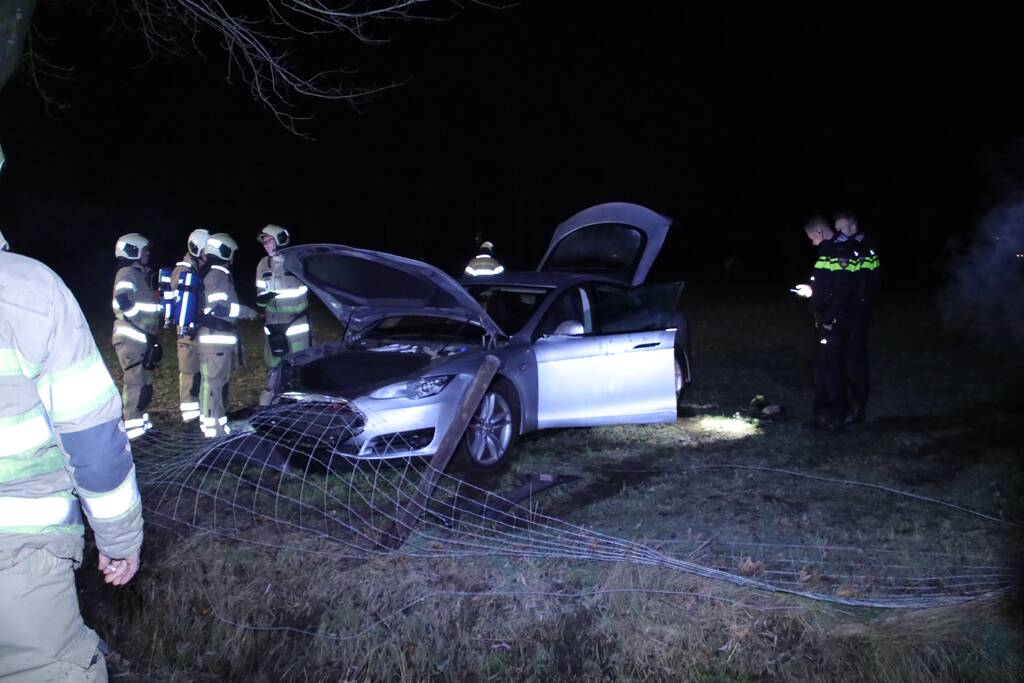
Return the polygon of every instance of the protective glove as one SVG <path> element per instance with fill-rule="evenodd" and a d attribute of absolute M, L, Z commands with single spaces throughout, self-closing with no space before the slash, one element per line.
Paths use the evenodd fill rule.
<path fill-rule="evenodd" d="M 260 294 L 256 298 L 256 302 L 258 306 L 263 307 L 267 306 L 274 298 L 278 296 L 278 292 L 265 292 Z"/>

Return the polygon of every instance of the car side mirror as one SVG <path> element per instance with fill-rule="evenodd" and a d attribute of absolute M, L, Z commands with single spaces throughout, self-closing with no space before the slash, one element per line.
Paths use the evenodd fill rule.
<path fill-rule="evenodd" d="M 567 320 L 559 324 L 554 331 L 553 335 L 572 336 L 579 336 L 584 334 L 585 330 L 583 325 L 581 322 L 574 320 Z"/>

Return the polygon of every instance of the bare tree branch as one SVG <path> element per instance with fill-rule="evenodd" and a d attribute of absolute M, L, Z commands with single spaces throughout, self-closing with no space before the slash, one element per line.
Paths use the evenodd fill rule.
<path fill-rule="evenodd" d="M 484 0 L 264 0 L 258 3 L 239 0 L 94 0 L 93 5 L 110 14 L 113 26 L 140 34 L 150 57 L 181 57 L 191 54 L 203 55 L 204 36 L 216 36 L 227 57 L 227 78 L 247 84 L 253 98 L 262 103 L 284 127 L 298 134 L 297 124 L 309 118 L 302 109 L 309 100 L 346 101 L 355 106 L 401 83 L 388 83 L 381 85 L 352 85 L 352 68 L 308 69 L 317 59 L 302 58 L 303 50 L 320 41 L 325 44 L 334 37 L 350 39 L 360 44 L 387 43 L 387 36 L 376 29 L 394 21 L 447 21 L 470 3 L 494 9 L 511 6 Z M 0 0 L 0 38 L 13 34 L 13 42 L 3 43 L 0 61 L 0 86 L 17 64 L 35 0 Z M 30 43 L 26 61 L 33 80 L 49 107 L 56 103 L 41 86 L 38 76 L 66 77 L 66 70 L 49 63 Z"/>

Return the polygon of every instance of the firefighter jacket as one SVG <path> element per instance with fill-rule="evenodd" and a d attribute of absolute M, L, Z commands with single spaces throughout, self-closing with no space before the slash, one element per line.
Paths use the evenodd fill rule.
<path fill-rule="evenodd" d="M 201 344 L 229 348 L 233 348 L 237 342 L 237 322 L 239 318 L 251 316 L 251 310 L 239 303 L 230 271 L 225 265 L 214 263 L 206 266 L 203 270 L 204 299 L 201 320 L 196 340 Z"/>
<path fill-rule="evenodd" d="M 171 274 L 171 283 L 173 295 L 175 303 L 174 310 L 180 310 L 182 305 L 180 300 L 182 295 L 179 289 L 180 279 L 182 273 L 190 273 L 196 278 L 200 278 L 200 260 L 190 254 L 186 254 L 181 261 L 177 262 Z M 185 343 L 193 343 L 189 337 L 185 337 L 178 340 Z M 176 320 L 172 321 L 176 326 L 180 325 L 180 321 Z M 179 335 L 184 334 L 179 328 Z"/>
<path fill-rule="evenodd" d="M 484 251 L 470 260 L 466 267 L 464 272 L 470 276 L 479 276 L 496 275 L 503 272 L 504 268 L 495 257 L 493 257 L 488 251 Z"/>
<path fill-rule="evenodd" d="M 850 308 L 853 284 L 852 253 L 847 246 L 834 240 L 825 240 L 818 246 L 818 257 L 815 261 L 812 278 L 812 295 L 810 299 L 810 307 L 816 323 L 820 325 L 828 325 L 845 318 Z"/>
<path fill-rule="evenodd" d="M 82 510 L 94 532 L 98 550 L 111 558 L 125 558 L 140 548 L 143 537 L 141 504 L 130 447 L 121 421 L 122 403 L 76 300 L 58 276 L 41 263 L 19 255 L 0 252 L 0 552 L 0 561 L 23 548 L 45 548 L 60 557 L 78 560 L 83 546 Z"/>
<path fill-rule="evenodd" d="M 154 335 L 158 333 L 162 322 L 163 307 L 150 281 L 150 271 L 137 262 L 132 262 L 118 269 L 115 276 L 112 305 L 116 317 L 113 330 L 114 339 L 125 338 L 147 344 L 146 335 Z"/>
<path fill-rule="evenodd" d="M 308 309 L 307 287 L 293 274 L 284 268 L 284 256 L 264 256 L 257 266 L 256 289 L 258 296 L 274 293 L 275 297 L 265 304 L 265 322 L 272 325 L 289 323 L 304 315 Z"/>

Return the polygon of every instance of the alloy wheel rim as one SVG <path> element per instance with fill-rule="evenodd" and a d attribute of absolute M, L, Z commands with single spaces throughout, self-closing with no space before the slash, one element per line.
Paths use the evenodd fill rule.
<path fill-rule="evenodd" d="M 504 396 L 496 392 L 488 392 L 482 401 L 467 430 L 467 449 L 470 456 L 474 461 L 482 465 L 493 465 L 503 458 L 511 442 L 513 421 L 511 407 Z"/>

